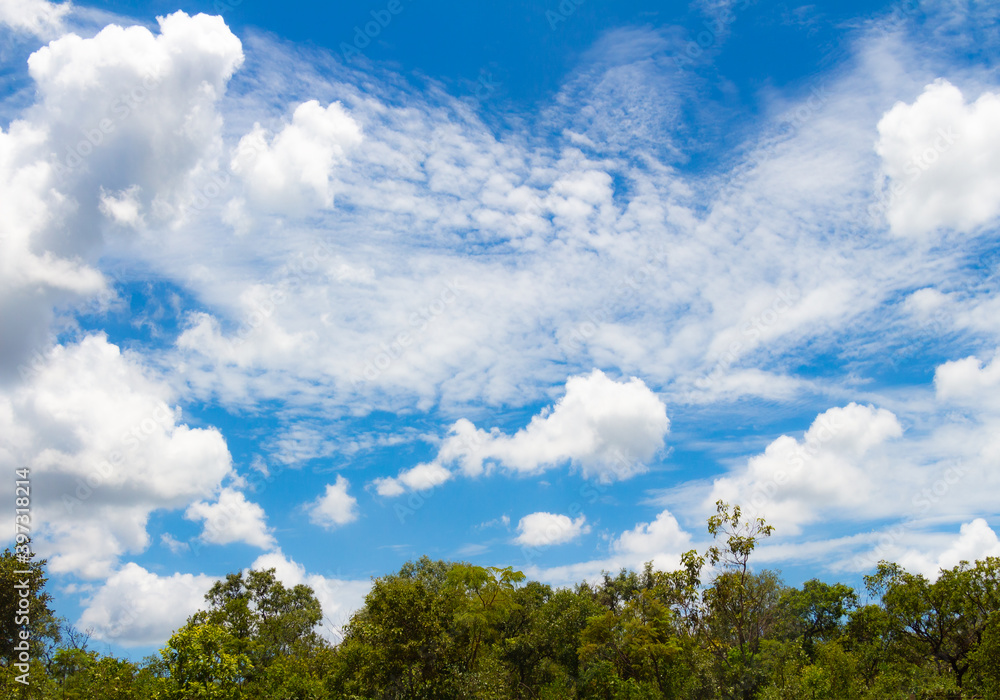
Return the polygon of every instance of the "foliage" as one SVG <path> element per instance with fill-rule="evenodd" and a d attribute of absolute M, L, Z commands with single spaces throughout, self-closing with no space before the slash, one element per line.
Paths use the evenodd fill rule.
<path fill-rule="evenodd" d="M 872 602 L 862 606 L 850 586 L 811 579 L 798 588 L 785 586 L 777 572 L 751 566 L 755 547 L 774 530 L 762 518 L 746 519 L 739 507 L 719 502 L 707 528 L 716 540 L 705 552 L 687 551 L 675 571 L 659 571 L 650 562 L 639 571 L 607 572 L 597 581 L 559 590 L 530 580 L 511 567 L 486 567 L 422 558 L 374 581 L 363 606 L 349 621 L 343 641 L 334 648 L 316 633 L 323 614 L 311 588 L 283 586 L 273 570 L 232 573 L 207 592 L 206 607 L 175 632 L 159 655 L 137 663 L 88 650 L 86 634 L 56 623 L 45 590 L 44 562 L 31 563 L 32 610 L 38 613 L 30 686 L 17 685 L 9 656 L 0 662 L 0 697 L 75 700 L 235 700 L 446 699 L 519 700 L 523 699 L 694 700 L 863 700 L 1000 699 L 1000 558 L 962 563 L 931 580 L 885 561 L 864 581 Z M 0 573 L 7 577 L 20 569 L 9 549 L 0 561 Z"/>

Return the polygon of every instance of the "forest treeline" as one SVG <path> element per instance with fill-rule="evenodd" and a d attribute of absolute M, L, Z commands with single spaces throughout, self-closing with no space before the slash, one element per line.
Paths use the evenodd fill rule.
<path fill-rule="evenodd" d="M 962 563 L 931 580 L 884 561 L 865 580 L 867 604 L 852 587 L 811 580 L 799 587 L 784 586 L 778 572 L 752 567 L 753 548 L 773 531 L 762 519 L 743 519 L 740 509 L 720 502 L 707 525 L 716 542 L 705 553 L 687 552 L 677 571 L 641 570 L 604 574 L 602 581 L 557 589 L 525 578 L 519 570 L 422 559 L 374 581 L 363 608 L 353 615 L 339 644 L 333 646 L 317 633 L 323 611 L 308 586 L 285 587 L 272 570 L 232 573 L 209 590 L 205 607 L 174 633 L 160 653 L 137 663 L 89 650 L 87 635 L 58 622 L 51 609 L 43 561 L 30 563 L 30 685 L 18 684 L 18 595 L 13 585 L 27 581 L 9 550 L 1 560 L 0 697 L 104 700 L 367 699 L 713 699 L 742 700 L 1000 698 L 1000 557 Z"/>

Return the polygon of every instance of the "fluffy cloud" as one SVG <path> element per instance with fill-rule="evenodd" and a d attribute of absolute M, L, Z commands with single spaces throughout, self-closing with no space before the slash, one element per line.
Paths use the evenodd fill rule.
<path fill-rule="evenodd" d="M 356 520 L 358 516 L 356 499 L 348 494 L 349 481 L 341 475 L 338 475 L 335 483 L 326 485 L 324 494 L 311 504 L 307 508 L 311 522 L 327 529 L 332 529 Z"/>
<path fill-rule="evenodd" d="M 1000 409 L 1000 355 L 994 357 L 990 363 L 984 366 L 981 360 L 975 357 L 970 357 L 960 360 L 945 363 L 936 369 L 934 380 L 937 396 L 942 400 Z"/>
<path fill-rule="evenodd" d="M 662 448 L 670 424 L 664 403 L 638 377 L 618 383 L 596 368 L 590 374 L 568 378 L 564 397 L 534 417 L 527 426 L 510 437 L 495 429 L 491 433 L 477 428 L 465 418 L 456 422 L 439 450 L 436 460 L 404 471 L 394 478 L 382 478 L 375 482 L 380 495 L 390 496 L 402 494 L 405 486 L 415 490 L 431 488 L 449 479 L 452 474 L 446 466 L 456 466 L 465 476 L 476 477 L 486 472 L 491 461 L 512 472 L 531 475 L 566 462 L 573 464 L 587 478 L 594 478 L 604 483 L 627 479 L 645 470 L 642 462 L 649 460 Z"/>
<path fill-rule="evenodd" d="M 882 158 L 884 171 L 889 180 L 882 207 L 894 232 L 908 235 L 925 233 L 938 228 L 952 228 L 965 232 L 992 221 L 1000 212 L 1000 205 L 995 194 L 1000 188 L 1000 138 L 995 127 L 1000 119 L 1000 94 L 985 92 L 971 104 L 967 103 L 960 90 L 947 81 L 941 79 L 926 87 L 913 104 L 897 103 L 878 123 L 879 140 L 875 149 Z"/>
<path fill-rule="evenodd" d="M 38 50 L 28 60 L 28 71 L 34 82 L 37 102 L 5 133 L 0 129 L 0 207 L 5 213 L 0 230 L 0 367 L 8 372 L 47 344 L 54 306 L 69 306 L 108 292 L 104 277 L 91 266 L 100 253 L 108 223 L 133 228 L 154 224 L 176 226 L 192 208 L 199 184 L 215 171 L 221 150 L 221 118 L 215 108 L 231 75 L 243 60 L 241 44 L 219 17 L 178 13 L 159 19 L 159 36 L 144 27 L 110 25 L 89 39 L 68 33 Z M 16 4 L 26 13 L 48 5 L 32 2 Z"/>
<path fill-rule="evenodd" d="M 408 489 L 415 491 L 428 490 L 440 485 L 451 479 L 453 475 L 450 470 L 438 463 L 432 462 L 430 463 L 423 463 L 409 469 L 401 471 L 397 477 L 387 477 L 377 478 L 373 482 L 379 495 L 387 497 L 401 496 Z"/>
<path fill-rule="evenodd" d="M 347 153 L 362 140 L 361 129 L 339 103 L 332 103 L 324 109 L 317 101 L 311 100 L 298 106 L 293 114 L 291 123 L 283 128 L 268 145 L 266 132 L 258 123 L 240 142 L 231 163 L 232 170 L 241 176 L 246 184 L 251 203 L 266 211 L 299 214 L 314 208 L 332 206 L 334 194 L 331 178 L 333 167 L 343 161 Z"/>
<path fill-rule="evenodd" d="M 223 545 L 235 542 L 241 542 L 264 549 L 271 549 L 276 543 L 266 524 L 264 509 L 257 504 L 248 501 L 243 493 L 231 488 L 224 488 L 214 504 L 201 501 L 191 504 L 185 512 L 185 518 L 192 520 L 204 520 L 204 529 L 200 537 L 206 543 Z"/>
<path fill-rule="evenodd" d="M 673 563 L 677 560 L 677 555 L 685 550 L 690 542 L 690 535 L 682 529 L 676 519 L 670 512 L 665 510 L 658 514 L 655 520 L 649 523 L 639 523 L 634 529 L 623 532 L 613 543 L 613 551 L 629 556 L 633 560 L 652 561 L 656 564 Z"/>
<path fill-rule="evenodd" d="M 146 522 L 153 510 L 180 508 L 216 492 L 231 472 L 231 459 L 223 437 L 214 429 L 193 429 L 179 422 L 171 389 L 151 375 L 136 356 L 123 353 L 102 336 L 88 336 L 78 344 L 55 347 L 24 384 L 0 394 L 0 431 L 6 438 L 0 450 L 0 464 L 6 469 L 29 467 L 34 487 L 50 497 L 36 501 L 37 517 L 47 525 L 36 541 L 55 572 L 72 572 L 88 577 L 107 576 L 120 554 L 143 551 L 149 545 Z"/>
<path fill-rule="evenodd" d="M 586 517 L 581 515 L 574 519 L 564 515 L 545 512 L 536 512 L 521 518 L 517 527 L 518 535 L 514 542 L 526 546 L 544 546 L 567 543 L 581 536 L 590 532 L 590 526 L 586 524 Z"/>
<path fill-rule="evenodd" d="M 65 197 L 54 188 L 55 180 L 52 166 L 40 159 L 46 140 L 46 129 L 23 121 L 14 121 L 6 134 L 0 127 L 0 209 L 5 213 L 0 219 L 0 380 L 10 380 L 16 374 L 25 375 L 30 367 L 29 358 L 34 351 L 36 363 L 53 317 L 53 307 L 96 296 L 108 290 L 103 276 L 79 258 L 73 250 L 46 250 L 38 241 L 59 224 L 68 207 Z"/>
<path fill-rule="evenodd" d="M 784 434 L 768 445 L 763 454 L 750 458 L 745 468 L 715 481 L 706 504 L 720 499 L 741 504 L 758 511 L 783 534 L 799 532 L 801 525 L 820 519 L 831 508 L 852 510 L 864 505 L 877 491 L 871 470 L 865 468 L 864 459 L 871 450 L 888 440 L 902 436 L 902 427 L 894 414 L 884 409 L 852 403 L 844 407 L 832 408 L 818 416 L 800 441 Z"/>
<path fill-rule="evenodd" d="M 942 569 L 951 569 L 963 560 L 970 562 L 988 557 L 1000 557 L 1000 539 L 984 518 L 977 518 L 969 522 L 963 523 L 957 536 L 942 536 L 932 537 L 924 533 L 914 539 L 913 546 L 900 546 L 909 543 L 903 542 L 888 549 L 882 556 L 898 563 L 909 571 L 922 574 L 931 579 L 936 579 Z"/>
<path fill-rule="evenodd" d="M 215 577 L 177 573 L 170 576 L 159 576 L 134 563 L 129 563 L 108 578 L 89 599 L 76 625 L 80 629 L 93 629 L 95 639 L 127 646 L 163 645 L 174 631 L 183 625 L 187 618 L 205 605 L 204 596 L 215 582 Z"/>
<path fill-rule="evenodd" d="M 46 0 L 0 0 L 0 24 L 5 24 L 14 29 L 30 33 L 43 38 L 49 37 L 59 32 L 62 28 L 64 19 L 71 9 L 71 2 L 51 3 Z"/>

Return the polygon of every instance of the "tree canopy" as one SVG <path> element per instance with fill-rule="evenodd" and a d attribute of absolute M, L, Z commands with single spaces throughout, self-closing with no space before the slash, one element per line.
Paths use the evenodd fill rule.
<path fill-rule="evenodd" d="M 32 685 L 13 682 L 16 630 L 6 615 L 0 670 L 2 697 L 124 700 L 135 698 L 166 700 L 491 699 L 564 698 L 596 699 L 869 700 L 931 698 L 1000 698 L 1000 557 L 961 563 L 931 580 L 884 561 L 865 580 L 868 604 L 849 586 L 812 579 L 797 587 L 785 585 L 777 571 L 752 566 L 755 547 L 774 530 L 762 518 L 746 519 L 739 507 L 720 502 L 707 527 L 716 542 L 704 552 L 684 552 L 677 570 L 663 571 L 648 563 L 639 571 L 605 572 L 599 580 L 559 589 L 527 578 L 512 567 L 487 567 L 422 558 L 374 581 L 362 608 L 353 615 L 336 647 L 317 633 L 323 610 L 310 587 L 282 585 L 273 569 L 229 574 L 207 591 L 204 608 L 173 634 L 159 655 L 137 663 L 87 650 L 87 636 L 59 624 L 49 608 L 43 561 L 31 563 Z M 20 566 L 9 549 L 0 561 L 5 610 L 13 611 L 10 593 Z"/>

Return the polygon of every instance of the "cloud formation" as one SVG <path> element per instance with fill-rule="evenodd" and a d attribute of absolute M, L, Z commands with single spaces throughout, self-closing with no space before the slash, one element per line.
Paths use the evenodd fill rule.
<path fill-rule="evenodd" d="M 521 518 L 517 526 L 518 535 L 514 541 L 518 544 L 531 547 L 538 546 L 548 546 L 570 542 L 579 537 L 590 532 L 590 526 L 586 524 L 586 517 L 581 515 L 573 519 L 565 515 L 542 512 L 536 512 Z"/>
<path fill-rule="evenodd" d="M 616 382 L 599 370 L 571 378 L 566 381 L 565 394 L 554 406 L 545 408 L 524 428 L 509 437 L 496 429 L 490 432 L 477 428 L 465 418 L 457 421 L 440 447 L 436 460 L 401 472 L 398 477 L 376 480 L 379 495 L 392 496 L 404 493 L 404 486 L 414 490 L 433 488 L 452 477 L 450 466 L 467 477 L 477 477 L 490 471 L 491 463 L 515 474 L 536 474 L 565 463 L 571 464 L 585 477 L 604 483 L 631 478 L 645 470 L 644 462 L 650 460 L 663 446 L 670 424 L 664 403 L 639 379 L 634 377 L 626 382 Z"/>
<path fill-rule="evenodd" d="M 0 463 L 6 470 L 29 467 L 34 488 L 51 496 L 36 503 L 37 516 L 47 526 L 36 534 L 39 550 L 50 559 L 50 570 L 91 578 L 108 576 L 121 555 L 143 552 L 150 544 L 145 524 L 153 511 L 185 508 L 192 501 L 212 495 L 231 474 L 231 458 L 225 441 L 217 429 L 191 428 L 181 421 L 171 388 L 150 372 L 135 354 L 123 353 L 102 335 L 92 335 L 75 344 L 56 346 L 23 384 L 0 394 L 0 431 L 6 437 L 0 449 Z"/>
<path fill-rule="evenodd" d="M 307 507 L 311 522 L 324 528 L 331 529 L 352 522 L 358 518 L 357 499 L 348 494 L 349 481 L 339 474 L 334 484 L 326 484 L 325 493 Z"/>
<path fill-rule="evenodd" d="M 940 79 L 926 87 L 923 93 L 911 104 L 899 102 L 882 117 L 878 124 L 879 139 L 876 147 L 888 180 L 883 201 L 889 223 L 894 232 L 905 235 L 927 234 L 941 227 L 967 233 L 995 219 L 1000 212 L 1000 205 L 994 193 L 1000 188 L 1000 139 L 995 126 L 1000 119 L 1000 93 L 984 92 L 969 105 L 960 90 L 945 79 Z"/>

